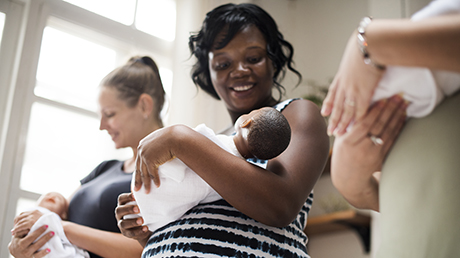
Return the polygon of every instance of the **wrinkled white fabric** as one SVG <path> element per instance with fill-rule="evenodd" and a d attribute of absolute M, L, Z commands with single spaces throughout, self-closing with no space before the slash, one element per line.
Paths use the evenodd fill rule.
<path fill-rule="evenodd" d="M 47 258 L 88 258 L 90 257 L 88 252 L 74 245 L 69 241 L 65 235 L 64 230 L 61 223 L 61 219 L 56 213 L 52 212 L 45 208 L 41 207 L 37 207 L 31 210 L 38 210 L 43 213 L 43 217 L 42 215 L 31 228 L 30 232 L 33 232 L 42 226 L 48 225 L 47 229 L 39 238 L 48 233 L 52 231 L 56 234 L 41 248 L 38 250 L 43 250 L 49 248 L 51 252 L 46 255 Z"/>
<path fill-rule="evenodd" d="M 221 199 L 221 196 L 199 176 L 182 162 L 177 158 L 159 166 L 159 174 L 161 182 L 160 187 L 155 187 L 152 180 L 152 185 L 150 193 L 146 194 L 143 186 L 139 191 L 133 191 L 136 202 L 140 210 L 140 215 L 144 218 L 144 223 L 152 232 L 165 225 L 180 218 L 185 213 L 190 209 L 200 203 L 205 203 L 215 201 Z M 232 136 L 217 135 L 209 128 L 202 123 L 195 128 L 195 130 L 205 136 L 225 150 L 237 156 L 241 157 L 234 144 Z M 133 218 L 133 215 L 129 215 L 124 218 Z"/>

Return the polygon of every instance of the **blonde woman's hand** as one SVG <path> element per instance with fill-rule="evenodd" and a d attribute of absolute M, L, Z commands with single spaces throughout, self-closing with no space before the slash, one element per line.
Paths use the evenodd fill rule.
<path fill-rule="evenodd" d="M 46 231 L 48 227 L 47 225 L 39 227 L 36 231 L 32 232 L 24 237 L 20 237 L 16 235 L 13 236 L 8 246 L 9 251 L 11 255 L 17 258 L 40 258 L 45 256 L 52 251 L 49 249 L 45 249 L 38 251 L 41 247 L 47 243 L 54 235 L 54 232 L 50 232 L 38 239 L 38 237 Z"/>
<path fill-rule="evenodd" d="M 14 226 L 12 230 L 11 231 L 12 235 L 16 235 L 20 237 L 23 237 L 28 234 L 31 228 L 39 218 L 43 215 L 40 211 L 36 210 L 32 210 L 34 211 L 29 211 L 23 212 L 19 215 L 15 217 L 14 222 Z"/>
<path fill-rule="evenodd" d="M 323 102 L 321 113 L 324 116 L 330 116 L 327 130 L 329 135 L 340 135 L 346 132 L 346 129 L 351 121 L 361 119 L 368 110 L 374 91 L 382 77 L 384 71 L 378 69 L 371 65 L 365 63 L 358 46 L 356 32 L 353 33 L 348 42 L 337 73 L 332 83 L 329 88 L 328 94 Z"/>

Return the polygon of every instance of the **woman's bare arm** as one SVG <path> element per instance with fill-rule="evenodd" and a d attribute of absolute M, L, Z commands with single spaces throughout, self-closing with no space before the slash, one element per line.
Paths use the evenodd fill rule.
<path fill-rule="evenodd" d="M 329 139 L 326 133 L 325 121 L 321 116 L 316 105 L 306 100 L 297 100 L 290 104 L 283 112 L 290 124 L 292 132 L 290 145 L 282 154 L 268 162 L 267 170 L 262 169 L 226 152 L 208 139 L 187 126 L 178 125 L 162 129 L 154 139 L 144 138 L 138 151 L 144 155 L 139 165 L 142 170 L 146 171 L 148 166 L 150 171 L 156 170 L 150 164 L 161 164 L 174 156 L 178 157 L 216 190 L 226 201 L 245 214 L 267 225 L 280 227 L 285 226 L 294 220 L 323 170 L 329 151 Z"/>
<path fill-rule="evenodd" d="M 375 62 L 380 64 L 389 65 L 408 66 L 425 67 L 431 69 L 447 70 L 460 72 L 460 50 L 459 46 L 460 38 L 460 14 L 453 14 L 434 17 L 416 21 L 406 20 L 375 20 L 369 24 L 366 30 L 366 40 L 368 44 L 368 51 Z"/>
<path fill-rule="evenodd" d="M 379 210 L 379 199 L 378 195 L 379 183 L 378 178 L 375 177 L 375 172 L 381 171 L 384 160 L 404 124 L 406 104 L 400 96 L 396 95 L 386 101 L 381 101 L 372 106 L 370 110 L 362 120 L 357 121 L 349 131 L 343 135 L 336 137 L 333 150 L 331 162 L 331 178 L 334 185 L 337 189 L 345 198 L 351 204 L 357 208 Z M 383 140 L 383 144 L 379 145 L 372 142 L 369 135 L 374 135 L 378 136 Z"/>
<path fill-rule="evenodd" d="M 460 41 L 460 14 L 452 14 L 413 21 L 406 19 L 384 20 L 374 20 L 367 27 L 365 31 L 365 37 L 367 44 L 367 50 L 372 61 L 381 65 L 421 67 L 436 70 L 446 70 L 460 72 L 460 50 L 458 46 Z M 349 40 L 337 73 L 326 97 L 323 103 L 322 112 L 324 116 L 330 116 L 328 128 L 328 133 L 338 135 L 343 134 L 351 121 L 355 119 L 361 119 L 369 107 L 374 91 L 383 75 L 384 71 L 364 63 L 362 54 L 359 49 L 357 41 L 357 32 L 354 32 Z"/>
<path fill-rule="evenodd" d="M 137 241 L 126 237 L 119 233 L 104 231 L 84 226 L 72 222 L 62 221 L 65 233 L 70 242 L 88 251 L 96 254 L 102 257 L 120 258 L 129 257 L 140 257 L 142 252 L 143 248 Z"/>

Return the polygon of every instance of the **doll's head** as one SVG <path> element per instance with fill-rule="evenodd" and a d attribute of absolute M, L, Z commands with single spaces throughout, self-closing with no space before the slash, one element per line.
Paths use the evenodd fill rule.
<path fill-rule="evenodd" d="M 291 130 L 288 121 L 280 112 L 273 108 L 269 107 L 265 107 L 253 111 L 248 114 L 243 115 L 239 117 L 235 124 L 236 135 L 234 137 L 235 144 L 240 154 L 245 158 L 255 158 L 268 160 L 277 156 L 285 150 L 289 144 L 291 136 Z"/>
<path fill-rule="evenodd" d="M 57 214 L 62 218 L 60 219 L 67 219 L 68 202 L 66 198 L 62 195 L 56 192 L 50 192 L 41 196 L 38 201 L 38 206 L 45 208 Z"/>

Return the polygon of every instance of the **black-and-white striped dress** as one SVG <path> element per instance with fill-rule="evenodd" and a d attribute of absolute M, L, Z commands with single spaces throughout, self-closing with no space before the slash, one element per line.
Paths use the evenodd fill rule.
<path fill-rule="evenodd" d="M 290 225 L 282 228 L 271 227 L 255 221 L 237 210 L 224 200 L 199 205 L 191 209 L 181 218 L 159 229 L 153 233 L 144 249 L 142 258 L 153 257 L 263 257 L 309 257 L 306 249 L 307 237 L 303 231 L 307 220 L 307 216 L 313 202 L 313 193 L 310 193 L 309 197 L 296 218 Z M 278 104 L 274 107 L 281 111 L 295 99 L 290 99 Z M 268 162 L 257 160 L 248 160 L 264 168 Z"/>

